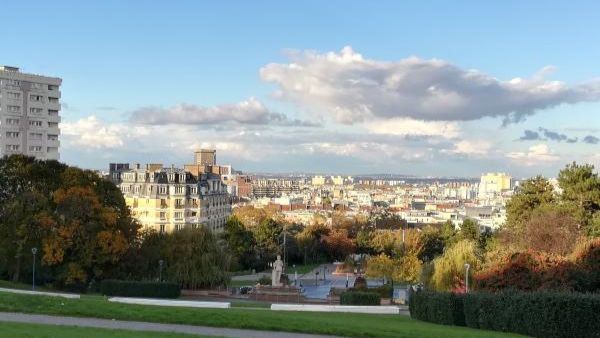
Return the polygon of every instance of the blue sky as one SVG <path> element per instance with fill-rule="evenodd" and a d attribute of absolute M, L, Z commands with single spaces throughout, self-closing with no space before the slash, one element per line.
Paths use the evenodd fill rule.
<path fill-rule="evenodd" d="M 217 146 L 220 161 L 230 163 L 239 170 L 279 172 L 292 171 L 331 172 L 355 174 L 383 172 L 412 174 L 475 176 L 484 171 L 503 170 L 522 177 L 539 173 L 552 175 L 569 161 L 600 163 L 597 140 L 600 136 L 600 78 L 598 33 L 600 29 L 600 5 L 593 1 L 504 1 L 500 2 L 452 1 L 295 1 L 178 1 L 160 2 L 126 1 L 34 1 L 3 3 L 3 42 L 0 46 L 0 64 L 20 66 L 23 71 L 58 76 L 63 79 L 61 157 L 65 162 L 88 168 L 105 168 L 109 161 L 187 163 L 195 146 Z M 490 80 L 505 89 L 488 93 Z M 473 80 L 469 70 L 475 70 L 486 78 Z M 520 140 L 527 129 L 538 136 Z M 547 65 L 555 68 L 535 77 Z M 410 89 L 425 82 L 424 91 Z M 502 126 L 507 116 L 517 121 Z M 301 70 L 288 68 L 291 64 L 301 65 Z M 404 73 L 409 80 L 395 82 Z M 509 82 L 518 77 L 526 82 Z"/>

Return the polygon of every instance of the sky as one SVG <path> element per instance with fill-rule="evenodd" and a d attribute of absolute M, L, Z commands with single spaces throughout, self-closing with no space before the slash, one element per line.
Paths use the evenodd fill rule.
<path fill-rule="evenodd" d="M 600 165 L 600 2 L 594 1 L 254 1 L 34 1 L 2 3 L 2 42 L 0 46 L 0 64 L 19 66 L 23 72 L 62 77 L 61 161 L 84 168 L 106 169 L 110 162 L 182 164 L 191 162 L 195 148 L 216 147 L 218 162 L 246 172 L 300 172 L 352 174 L 387 173 L 412 175 L 473 177 L 489 171 L 503 171 L 520 178 L 539 174 L 553 176 L 572 160 Z"/>

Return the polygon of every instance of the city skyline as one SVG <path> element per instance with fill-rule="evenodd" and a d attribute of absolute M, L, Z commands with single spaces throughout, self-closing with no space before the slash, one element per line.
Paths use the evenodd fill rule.
<path fill-rule="evenodd" d="M 62 77 L 61 161 L 86 168 L 105 169 L 109 162 L 160 162 L 184 164 L 196 148 L 217 148 L 221 163 L 231 164 L 235 169 L 253 172 L 300 172 L 362 174 L 389 173 L 410 175 L 476 177 L 485 172 L 502 171 L 520 177 L 541 173 L 550 176 L 572 161 L 600 164 L 597 148 L 600 140 L 600 81 L 595 62 L 600 56 L 600 47 L 595 42 L 597 3 L 591 2 L 560 4 L 506 2 L 498 5 L 464 1 L 460 5 L 438 2 L 419 4 L 322 2 L 252 4 L 228 2 L 219 5 L 191 2 L 145 6 L 135 2 L 6 4 L 6 11 L 31 13 L 31 21 L 22 29 L 16 16 L 6 18 L 8 53 L 4 53 L 0 63 L 20 67 L 23 72 Z M 20 43 L 24 36 L 32 43 Z"/>

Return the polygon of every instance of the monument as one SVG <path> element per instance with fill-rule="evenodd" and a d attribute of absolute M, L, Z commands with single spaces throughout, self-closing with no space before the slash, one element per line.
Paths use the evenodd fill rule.
<path fill-rule="evenodd" d="M 277 259 L 274 263 L 273 261 L 272 280 L 272 286 L 275 287 L 281 287 L 282 285 L 281 280 L 281 276 L 283 272 L 283 262 L 280 255 L 277 255 Z"/>

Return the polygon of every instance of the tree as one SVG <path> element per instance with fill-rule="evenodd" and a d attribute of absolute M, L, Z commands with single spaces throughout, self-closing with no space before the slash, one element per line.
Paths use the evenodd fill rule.
<path fill-rule="evenodd" d="M 349 255 L 355 251 L 355 246 L 353 242 L 347 235 L 346 231 L 342 230 L 331 230 L 327 235 L 323 236 L 323 243 L 326 250 L 329 256 L 329 258 L 338 261 L 342 261 Z"/>
<path fill-rule="evenodd" d="M 377 256 L 370 257 L 366 263 L 367 267 L 365 272 L 367 277 L 374 278 L 384 278 L 391 279 L 394 274 L 396 269 L 394 260 L 386 254 L 382 253 Z"/>
<path fill-rule="evenodd" d="M 227 249 L 221 245 L 213 233 L 205 227 L 197 228 L 186 228 L 167 235 L 167 246 L 164 254 L 167 273 L 169 280 L 179 283 L 182 288 L 191 289 L 206 288 L 218 286 L 227 285 L 230 278 L 229 272 L 231 267 L 232 257 Z"/>
<path fill-rule="evenodd" d="M 582 234 L 577 222 L 572 215 L 570 208 L 563 206 L 547 206 L 541 206 L 534 210 L 530 217 L 525 224 L 524 236 L 518 239 L 514 239 L 519 243 L 519 249 L 524 250 L 531 249 L 548 253 L 560 255 L 565 255 L 572 252 L 579 238 Z"/>
<path fill-rule="evenodd" d="M 452 246 L 446 249 L 443 255 L 437 258 L 433 262 L 433 274 L 430 281 L 426 281 L 430 286 L 438 290 L 443 290 L 447 291 L 455 287 L 458 280 L 465 280 L 465 271 L 464 264 L 469 263 L 471 267 L 470 272 L 477 270 L 479 263 L 476 246 L 474 242 L 467 240 L 461 240 Z"/>
<path fill-rule="evenodd" d="M 274 260 L 277 254 L 281 254 L 279 239 L 283 230 L 282 224 L 270 218 L 268 218 L 260 222 L 253 230 L 254 237 L 256 241 L 256 246 L 260 261 L 260 263 L 264 268 L 270 262 Z"/>
<path fill-rule="evenodd" d="M 431 226 L 426 226 L 420 234 L 420 242 L 422 243 L 422 247 L 418 254 L 418 259 L 424 262 L 430 262 L 436 257 L 442 254 L 445 246 L 445 243 L 442 231 Z"/>
<path fill-rule="evenodd" d="M 560 195 L 560 200 L 566 204 L 572 204 L 575 208 L 575 214 L 573 215 L 583 227 L 589 235 L 594 235 L 596 226 L 593 222 L 594 215 L 600 211 L 600 178 L 597 173 L 594 173 L 594 166 L 589 164 L 579 165 L 575 162 L 573 162 L 560 171 L 558 177 L 558 182 L 562 192 Z"/>
<path fill-rule="evenodd" d="M 555 204 L 556 198 L 553 187 L 548 180 L 540 176 L 538 176 L 524 181 L 520 186 L 517 192 L 507 203 L 507 220 L 504 227 L 516 234 L 521 234 L 525 224 L 534 210 L 541 205 L 548 204 Z"/>
<path fill-rule="evenodd" d="M 326 225 L 318 223 L 314 223 L 305 227 L 297 236 L 299 250 L 304 253 L 304 264 L 311 262 L 319 262 L 324 260 L 327 256 L 327 254 L 323 244 L 322 238 L 329 234 L 330 230 Z"/>
<path fill-rule="evenodd" d="M 459 238 L 463 240 L 478 241 L 480 233 L 479 225 L 478 224 L 475 220 L 471 219 L 465 219 L 460 227 Z"/>
<path fill-rule="evenodd" d="M 232 253 L 239 268 L 244 269 L 255 268 L 256 260 L 256 255 L 255 248 L 256 242 L 253 233 L 245 228 L 245 227 L 235 215 L 230 217 L 225 226 L 225 230 L 222 235 L 222 237 L 228 245 Z"/>

